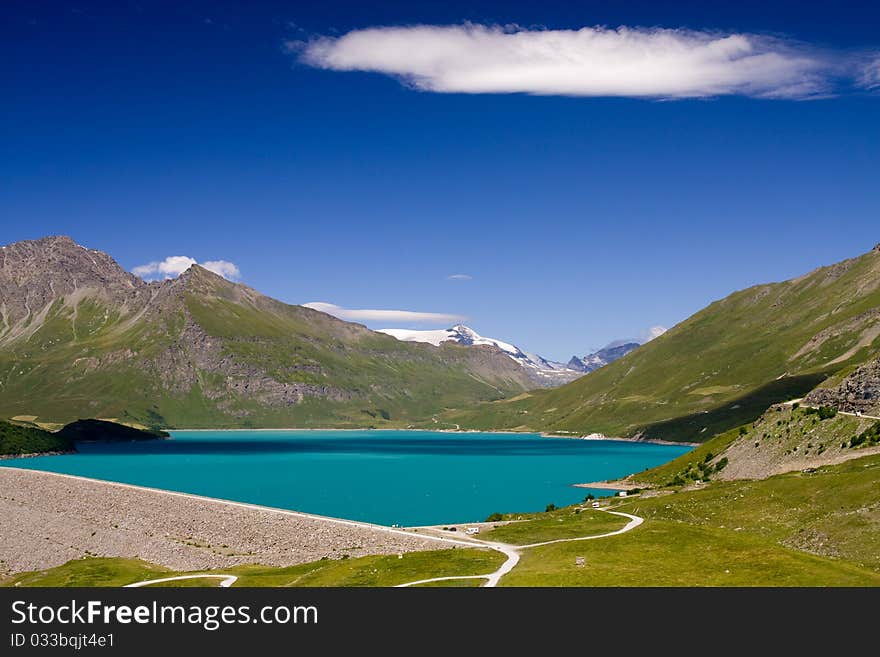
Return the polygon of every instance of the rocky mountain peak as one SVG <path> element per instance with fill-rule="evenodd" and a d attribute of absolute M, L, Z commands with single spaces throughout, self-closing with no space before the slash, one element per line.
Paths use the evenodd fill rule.
<path fill-rule="evenodd" d="M 880 253 L 880 243 L 878 243 L 872 250 L 873 252 L 877 252 Z"/>
<path fill-rule="evenodd" d="M 3 303 L 4 322 L 8 325 L 19 319 L 37 314 L 49 304 L 61 298 L 87 294 L 98 291 L 106 295 L 128 296 L 147 286 L 143 281 L 121 268 L 112 257 L 100 251 L 85 248 L 66 236 L 51 236 L 33 240 L 26 240 L 0 247 L 0 297 Z"/>
<path fill-rule="evenodd" d="M 52 282 L 56 290 L 67 288 L 79 288 L 92 285 L 103 286 L 116 284 L 129 288 L 144 284 L 141 280 L 123 269 L 112 257 L 100 251 L 83 247 L 67 236 L 50 236 L 34 240 L 22 241 L 0 247 L 0 282 L 14 282 L 20 286 Z"/>

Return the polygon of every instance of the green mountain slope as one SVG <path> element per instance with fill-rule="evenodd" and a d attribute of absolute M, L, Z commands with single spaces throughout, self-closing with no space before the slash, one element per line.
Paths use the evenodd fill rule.
<path fill-rule="evenodd" d="M 700 441 L 756 418 L 775 402 L 804 394 L 831 375 L 839 378 L 880 351 L 880 245 L 863 256 L 825 267 L 790 281 L 754 286 L 717 301 L 631 354 L 576 381 L 556 389 L 531 393 L 446 414 L 443 419 L 466 427 L 558 431 L 665 439 L 679 441 Z"/>
<path fill-rule="evenodd" d="M 404 342 L 308 308 L 281 303 L 195 266 L 175 280 L 146 283 L 122 270 L 110 257 L 59 237 L 7 245 L 0 250 L 0 416 L 35 415 L 42 421 L 65 422 L 83 417 L 111 418 L 153 426 L 179 427 L 366 426 L 399 425 L 477 400 L 490 400 L 521 392 L 528 384 L 522 368 L 498 350 L 450 345 L 440 347 Z"/>

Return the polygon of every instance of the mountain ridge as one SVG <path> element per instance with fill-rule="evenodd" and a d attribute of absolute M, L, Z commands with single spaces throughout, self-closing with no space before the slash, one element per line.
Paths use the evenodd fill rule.
<path fill-rule="evenodd" d="M 425 330 L 385 328 L 377 331 L 392 336 L 402 341 L 421 342 L 438 346 L 446 342 L 455 342 L 466 346 L 481 345 L 495 346 L 525 368 L 534 383 L 540 387 L 553 387 L 567 383 L 612 362 L 640 346 L 640 342 L 630 341 L 619 344 L 614 343 L 581 358 L 574 356 L 566 363 L 549 360 L 537 354 L 524 350 L 509 342 L 483 336 L 464 324 L 457 324 L 447 329 Z"/>
<path fill-rule="evenodd" d="M 528 352 L 508 342 L 483 336 L 464 324 L 457 324 L 447 329 L 429 330 L 397 329 L 379 329 L 378 332 L 386 334 L 406 342 L 421 342 L 438 347 L 445 343 L 455 343 L 465 346 L 486 346 L 498 349 L 525 369 L 531 381 L 540 387 L 554 386 L 569 382 L 581 375 L 579 371 L 569 368 L 564 364 L 546 359 L 536 354 Z"/>
<path fill-rule="evenodd" d="M 586 373 L 592 372 L 626 355 L 641 346 L 640 342 L 632 341 L 617 345 L 605 347 L 589 354 L 581 358 L 574 356 L 568 361 L 567 366 L 572 369 Z"/>
<path fill-rule="evenodd" d="M 837 378 L 880 353 L 880 251 L 875 249 L 863 255 L 817 269 L 788 281 L 755 285 L 714 302 L 635 351 L 585 377 L 553 390 L 532 392 L 515 399 L 447 412 L 443 418 L 467 428 L 548 431 L 698 442 L 736 426 L 755 420 L 773 403 L 804 395 L 829 377 Z"/>
<path fill-rule="evenodd" d="M 274 300 L 245 285 L 229 281 L 195 264 L 175 279 L 147 283 L 124 270 L 109 255 L 80 246 L 70 238 L 57 236 L 7 245 L 0 250 L 0 415 L 37 415 L 56 422 L 88 417 L 120 417 L 153 426 L 287 426 L 291 424 L 357 426 L 421 419 L 464 400 L 498 398 L 528 389 L 530 382 L 509 358 L 486 349 L 464 349 L 450 344 L 439 350 L 398 341 L 319 311 Z"/>

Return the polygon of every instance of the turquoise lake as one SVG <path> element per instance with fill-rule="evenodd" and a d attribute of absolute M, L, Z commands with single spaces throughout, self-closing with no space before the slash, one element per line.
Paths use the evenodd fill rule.
<path fill-rule="evenodd" d="M 17 467 L 65 473 L 389 525 L 413 525 L 479 521 L 494 512 L 531 512 L 543 510 L 547 504 L 566 505 L 583 499 L 586 494 L 607 495 L 611 492 L 574 488 L 571 484 L 615 478 L 661 464 L 689 451 L 690 447 L 628 442 L 547 438 L 528 434 L 458 433 L 394 431 L 173 431 L 170 440 L 117 444 L 79 444 L 77 454 L 0 461 L 3 467 Z"/>

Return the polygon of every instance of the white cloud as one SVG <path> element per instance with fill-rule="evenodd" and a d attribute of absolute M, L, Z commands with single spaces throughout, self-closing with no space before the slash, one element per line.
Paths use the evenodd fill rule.
<path fill-rule="evenodd" d="M 202 267 L 229 280 L 236 280 L 240 278 L 240 270 L 234 263 L 223 260 L 218 260 L 214 261 L 208 261 L 201 263 Z"/>
<path fill-rule="evenodd" d="M 651 326 L 642 333 L 642 342 L 648 342 L 656 338 L 668 331 L 667 327 L 659 326 Z"/>
<path fill-rule="evenodd" d="M 199 263 L 193 258 L 188 256 L 170 256 L 161 261 L 155 261 L 133 268 L 132 272 L 136 275 L 147 280 L 154 280 L 175 278 L 195 264 L 199 264 L 203 267 L 229 280 L 237 280 L 240 276 L 240 270 L 234 263 L 222 260 L 210 261 Z"/>
<path fill-rule="evenodd" d="M 143 278 L 173 278 L 178 276 L 194 264 L 198 264 L 196 260 L 187 256 L 170 256 L 161 261 L 154 261 L 144 265 L 138 266 L 133 269 L 133 273 Z"/>
<path fill-rule="evenodd" d="M 471 280 L 474 278 L 468 274 L 453 274 L 448 276 L 447 275 L 447 280 Z"/>
<path fill-rule="evenodd" d="M 876 56 L 863 65 L 861 73 L 858 80 L 859 86 L 870 90 L 880 88 L 880 56 Z"/>
<path fill-rule="evenodd" d="M 350 309 L 326 302 L 311 302 L 302 305 L 306 307 L 326 313 L 347 321 L 377 321 L 397 323 L 432 323 L 451 324 L 466 320 L 468 318 L 456 314 L 399 310 L 361 309 Z"/>
<path fill-rule="evenodd" d="M 321 37 L 305 42 L 290 42 L 287 48 L 310 66 L 341 71 L 369 71 L 395 76 L 416 89 L 437 92 L 482 93 L 524 93 L 542 95 L 643 97 L 668 99 L 736 95 L 775 98 L 804 98 L 828 93 L 836 57 L 799 43 L 762 35 L 677 29 L 584 27 L 578 30 L 529 30 L 520 28 L 466 24 L 453 26 L 380 27 L 356 30 L 338 37 Z"/>

